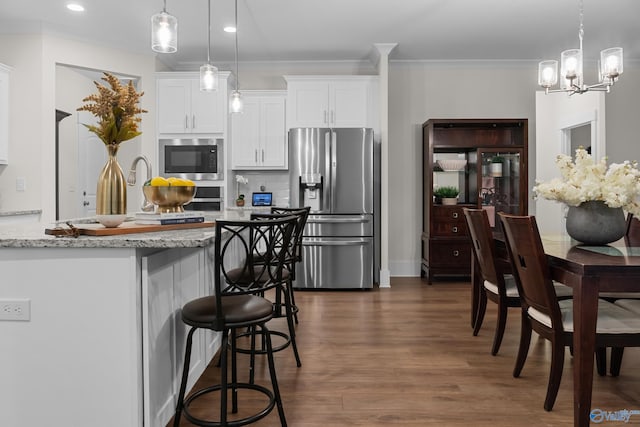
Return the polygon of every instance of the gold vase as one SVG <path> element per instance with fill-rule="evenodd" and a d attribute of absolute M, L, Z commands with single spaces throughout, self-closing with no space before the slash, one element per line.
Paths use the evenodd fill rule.
<path fill-rule="evenodd" d="M 96 215 L 125 215 L 127 211 L 126 202 L 126 179 L 116 157 L 119 145 L 106 145 L 109 157 L 99 176 L 97 184 L 96 201 Z"/>

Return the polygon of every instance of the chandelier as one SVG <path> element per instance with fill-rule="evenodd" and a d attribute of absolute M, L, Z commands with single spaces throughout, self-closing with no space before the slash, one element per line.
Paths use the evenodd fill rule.
<path fill-rule="evenodd" d="M 558 60 L 546 60 L 539 63 L 538 72 L 538 84 L 545 89 L 545 93 L 566 92 L 570 95 L 584 93 L 588 91 L 604 91 L 608 93 L 618 77 L 623 73 L 623 49 L 619 47 L 609 48 L 601 51 L 598 66 L 599 83 L 587 85 L 583 81 L 583 39 L 584 35 L 583 16 L 583 0 L 579 1 L 579 49 L 571 49 L 561 52 L 560 77 L 560 89 L 550 89 L 558 83 Z"/>
<path fill-rule="evenodd" d="M 229 107 L 231 113 L 243 113 L 243 102 L 242 95 L 238 89 L 239 83 L 238 60 L 238 13 L 237 0 L 235 0 L 235 64 L 236 72 L 235 85 L 235 89 L 232 93 L 230 97 L 230 103 Z"/>

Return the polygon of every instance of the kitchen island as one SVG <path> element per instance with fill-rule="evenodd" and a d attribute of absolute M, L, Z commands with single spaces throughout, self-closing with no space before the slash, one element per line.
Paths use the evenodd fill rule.
<path fill-rule="evenodd" d="M 173 414 L 182 366 L 186 329 L 180 320 L 180 308 L 186 301 L 212 293 L 212 282 L 215 232 L 213 227 L 175 231 L 107 236 L 57 237 L 46 235 L 42 224 L 0 225 L 0 310 L 11 311 L 17 306 L 22 313 L 3 313 L 15 319 L 0 321 L 0 334 L 3 338 L 0 354 L 0 425 L 16 427 L 51 426 L 96 426 L 113 427 L 165 426 Z M 194 384 L 219 347 L 219 335 L 204 330 L 194 339 L 189 388 Z M 229 217 L 237 218 L 242 215 L 234 212 Z M 14 320 L 26 316 L 27 320 Z"/>

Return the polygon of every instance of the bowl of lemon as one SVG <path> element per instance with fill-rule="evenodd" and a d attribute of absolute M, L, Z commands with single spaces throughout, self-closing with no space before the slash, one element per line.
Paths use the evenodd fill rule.
<path fill-rule="evenodd" d="M 174 177 L 166 178 L 157 176 L 145 182 L 143 189 L 143 193 L 147 200 L 156 205 L 156 212 L 165 213 L 184 212 L 183 206 L 191 202 L 194 196 L 196 187 L 194 182 L 190 180 Z"/>

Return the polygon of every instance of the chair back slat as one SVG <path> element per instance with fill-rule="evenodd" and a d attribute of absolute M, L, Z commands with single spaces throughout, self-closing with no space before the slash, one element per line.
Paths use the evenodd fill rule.
<path fill-rule="evenodd" d="M 479 267 L 482 278 L 496 285 L 500 289 L 505 290 L 503 273 L 496 262 L 496 250 L 492 231 L 486 211 L 482 209 L 474 209 L 464 208 L 464 212 L 471 240 L 474 255 Z"/>
<path fill-rule="evenodd" d="M 552 328 L 562 332 L 562 324 L 560 310 L 554 287 L 548 262 L 534 216 L 517 216 L 498 213 L 503 225 L 505 237 L 514 275 L 519 288 L 523 308 L 532 307 L 551 318 Z"/>

